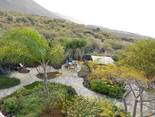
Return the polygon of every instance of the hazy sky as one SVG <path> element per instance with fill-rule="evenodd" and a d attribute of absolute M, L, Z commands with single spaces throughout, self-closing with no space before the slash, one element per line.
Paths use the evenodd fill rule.
<path fill-rule="evenodd" d="M 113 29 L 132 32 L 154 37 L 155 37 L 155 0 L 34 0 L 37 2 L 41 5 L 48 9 L 48 10 L 62 14 L 62 15 L 70 17 L 80 22 L 80 23 L 87 24 L 97 25 Z"/>

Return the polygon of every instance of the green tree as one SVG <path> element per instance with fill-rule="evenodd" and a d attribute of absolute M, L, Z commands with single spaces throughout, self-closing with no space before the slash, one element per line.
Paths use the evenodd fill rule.
<path fill-rule="evenodd" d="M 142 41 L 137 41 L 136 43 L 131 45 L 126 49 L 122 52 L 121 53 L 119 57 L 119 62 L 120 64 L 129 66 L 141 71 L 144 71 L 146 76 L 148 79 L 152 79 L 155 75 L 155 41 L 153 40 L 140 40 Z"/>
<path fill-rule="evenodd" d="M 23 28 L 21 29 L 14 29 L 4 34 L 2 38 L 0 40 L 0 62 L 8 62 L 17 64 L 21 62 L 22 63 L 31 64 L 36 63 L 40 64 L 43 70 L 44 75 L 45 91 L 48 92 L 47 72 L 47 68 L 49 64 L 54 63 L 61 63 L 64 57 L 64 51 L 63 47 L 59 45 L 51 46 L 49 44 L 39 33 L 32 29 L 28 28 Z"/>

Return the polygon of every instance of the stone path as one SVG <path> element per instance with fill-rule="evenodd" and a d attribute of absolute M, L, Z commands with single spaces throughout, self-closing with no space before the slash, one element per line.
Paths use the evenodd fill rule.
<path fill-rule="evenodd" d="M 83 86 L 83 78 L 79 78 L 76 74 L 71 74 L 69 75 L 64 75 L 59 77 L 55 79 L 50 80 L 50 82 L 54 82 L 64 84 L 68 86 L 72 86 L 76 91 L 78 95 L 81 95 L 87 97 L 88 97 L 92 98 L 90 97 L 95 98 L 102 98 L 105 96 L 96 93 L 92 91 L 91 91 Z"/>
<path fill-rule="evenodd" d="M 96 93 L 88 89 L 83 86 L 83 78 L 79 78 L 76 73 L 68 72 L 63 72 L 63 75 L 54 79 L 49 80 L 49 82 L 54 82 L 64 84 L 68 86 L 72 86 L 76 91 L 78 95 L 80 95 L 91 98 L 95 98 L 99 99 L 106 98 L 103 95 Z M 9 76 L 14 77 L 15 77 L 19 79 L 20 79 L 21 83 L 20 85 L 6 89 L 0 90 L 0 99 L 9 95 L 16 91 L 18 89 L 24 86 L 32 83 L 36 81 L 42 81 L 36 77 L 37 71 L 36 69 L 32 68 L 30 73 L 26 74 L 18 73 L 19 72 L 14 72 Z"/>
<path fill-rule="evenodd" d="M 70 86 L 72 86 L 76 91 L 78 95 L 80 95 L 91 98 L 96 98 L 100 99 L 105 97 L 104 96 L 100 94 L 98 94 L 88 89 L 83 86 L 83 78 L 79 78 L 76 73 L 64 71 L 63 72 L 62 76 L 59 77 L 54 79 L 49 80 L 49 82 L 54 82 L 64 84 Z M 8 95 L 12 94 L 14 92 L 18 89 L 24 86 L 32 83 L 36 81 L 42 81 L 36 77 L 37 72 L 38 73 L 36 69 L 34 68 L 29 69 L 31 70 L 30 73 L 24 74 L 16 72 L 14 72 L 9 76 L 14 77 L 15 77 L 19 79 L 20 79 L 21 83 L 20 85 L 6 89 L 0 90 L 0 99 L 7 96 Z"/>
<path fill-rule="evenodd" d="M 30 73 L 26 74 L 18 73 L 19 72 L 14 72 L 10 74 L 10 77 L 15 77 L 19 79 L 20 79 L 21 83 L 19 85 L 6 89 L 0 90 L 0 99 L 9 95 L 16 91 L 18 89 L 24 86 L 32 83 L 36 81 L 40 81 L 40 79 L 36 78 L 35 75 L 37 73 L 36 69 L 32 68 L 34 69 L 30 68 L 31 72 L 30 70 Z"/>

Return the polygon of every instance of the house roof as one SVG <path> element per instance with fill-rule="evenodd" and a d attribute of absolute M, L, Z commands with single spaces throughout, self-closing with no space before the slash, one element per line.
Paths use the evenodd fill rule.
<path fill-rule="evenodd" d="M 91 56 L 93 61 L 98 64 L 113 64 L 114 62 L 114 61 L 111 57 L 101 56 Z"/>

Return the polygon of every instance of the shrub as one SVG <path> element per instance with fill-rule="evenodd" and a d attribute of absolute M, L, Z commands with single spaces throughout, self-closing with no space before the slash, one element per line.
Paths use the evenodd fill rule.
<path fill-rule="evenodd" d="M 42 112 L 43 111 L 47 109 L 45 108 L 49 106 L 47 105 L 54 105 L 61 104 L 59 105 L 63 107 L 63 102 L 65 102 L 65 100 L 72 100 L 72 99 L 76 93 L 74 89 L 70 87 L 63 85 L 54 83 L 50 83 L 48 84 L 49 90 L 49 94 L 48 98 L 47 95 L 44 91 L 43 88 L 44 90 L 43 82 L 37 82 L 33 83 L 24 87 L 24 88 L 17 90 L 16 92 L 9 96 L 4 99 L 2 105 L 2 109 L 10 115 L 13 116 L 31 116 L 29 117 L 39 116 Z"/>
<path fill-rule="evenodd" d="M 0 89 L 4 89 L 12 87 L 17 85 L 20 84 L 20 80 L 15 78 L 10 78 L 7 76 L 0 76 Z"/>
<path fill-rule="evenodd" d="M 7 16 L 7 20 L 9 21 L 13 21 L 13 16 Z"/>
<path fill-rule="evenodd" d="M 68 117 L 115 117 L 114 115 L 118 114 L 119 116 L 120 117 L 125 117 L 120 115 L 125 113 L 122 111 L 117 107 L 112 105 L 111 102 L 104 100 L 100 101 L 100 100 L 89 99 L 79 96 L 75 95 L 75 90 L 71 87 L 66 86 L 61 84 L 51 83 L 49 83 L 49 96 L 46 95 L 43 90 L 43 83 L 41 82 L 36 82 L 29 85 L 17 91 L 13 94 L 3 99 L 1 106 L 3 111 L 7 112 L 8 116 L 12 116 L 23 117 L 23 116 L 28 117 L 50 116 L 61 117 L 67 116 Z"/>
<path fill-rule="evenodd" d="M 112 104 L 110 101 L 104 100 L 97 100 L 89 99 L 81 97 L 76 97 L 73 102 L 70 103 L 70 105 L 68 105 L 67 112 L 67 117 L 125 117 L 124 111 L 120 108 L 117 107 L 113 105 Z M 128 115 L 127 117 L 129 117 Z"/>
<path fill-rule="evenodd" d="M 99 117 L 99 113 L 101 112 L 99 105 L 97 105 L 97 101 L 95 100 L 86 99 L 82 97 L 77 97 L 69 106 L 67 110 L 67 116 L 70 117 Z"/>
<path fill-rule="evenodd" d="M 121 98 L 123 94 L 125 91 L 122 85 L 121 87 L 121 84 L 109 84 L 111 83 L 98 79 L 94 79 L 96 80 L 91 80 L 90 82 L 90 86 L 89 87 L 93 90 L 97 92 L 101 93 L 113 98 Z"/>
<path fill-rule="evenodd" d="M 20 109 L 20 105 L 18 104 L 18 100 L 14 97 L 6 99 L 3 103 L 3 108 L 5 108 L 5 112 L 9 113 L 10 116 L 12 116 L 17 113 Z"/>
<path fill-rule="evenodd" d="M 119 108 L 114 105 L 112 105 L 112 103 L 108 101 L 103 100 L 98 103 L 100 107 L 101 111 L 102 110 L 100 114 L 101 117 L 125 117 L 125 115 L 124 111 L 120 108 Z M 129 115 L 126 117 L 131 117 Z"/>

